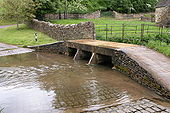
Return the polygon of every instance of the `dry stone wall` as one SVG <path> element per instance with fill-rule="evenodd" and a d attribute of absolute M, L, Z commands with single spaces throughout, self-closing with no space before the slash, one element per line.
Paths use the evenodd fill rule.
<path fill-rule="evenodd" d="M 113 17 L 117 19 L 124 19 L 131 18 L 129 19 L 134 18 L 141 19 L 143 21 L 153 21 L 151 22 L 155 21 L 154 15 L 156 14 L 154 13 L 146 13 L 132 14 L 125 14 L 119 13 L 115 11 L 113 11 Z M 151 17 L 145 17 L 145 15 L 149 15 Z"/>
<path fill-rule="evenodd" d="M 99 11 L 97 11 L 92 13 L 86 14 L 67 14 L 67 19 L 82 19 L 80 18 L 87 19 L 94 19 L 102 17 L 101 16 L 101 12 Z M 53 20 L 64 19 L 64 14 L 59 14 L 61 15 L 57 14 L 45 14 L 44 18 L 45 16 L 45 19 L 49 20 Z"/>
<path fill-rule="evenodd" d="M 66 40 L 83 39 L 94 39 L 95 37 L 95 30 L 94 23 L 90 22 L 83 22 L 79 24 L 63 25 L 57 24 L 53 24 L 49 22 L 39 21 L 35 19 L 33 21 L 28 24 L 30 28 L 32 28 L 36 30 L 44 33 L 53 38 L 57 40 Z"/>
<path fill-rule="evenodd" d="M 156 20 L 155 20 L 157 24 L 165 26 L 170 26 L 170 6 L 166 6 L 168 7 L 164 7 L 156 8 L 156 10 L 155 14 Z"/>
<path fill-rule="evenodd" d="M 67 50 L 68 51 L 66 46 L 64 45 L 64 41 L 58 41 L 60 42 L 50 43 L 52 44 L 47 44 L 35 46 L 28 46 L 28 48 L 36 50 L 38 52 L 42 52 L 55 53 L 62 54 L 66 54 Z"/>

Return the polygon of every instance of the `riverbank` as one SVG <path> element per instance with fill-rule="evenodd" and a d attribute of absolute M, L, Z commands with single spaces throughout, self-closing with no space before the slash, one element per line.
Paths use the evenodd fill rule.
<path fill-rule="evenodd" d="M 16 28 L 16 26 L 12 26 L 4 28 L 1 29 L 0 32 L 0 42 L 3 43 L 22 46 L 27 46 L 38 45 L 50 43 L 56 42 L 57 41 L 53 39 L 46 35 L 42 33 L 29 28 L 26 25 L 22 24 L 21 23 L 19 31 Z M 38 41 L 35 41 L 35 37 L 34 34 L 37 33 L 38 33 Z M 5 26 L 1 26 L 3 27 Z"/>
<path fill-rule="evenodd" d="M 81 22 L 85 22 L 90 21 L 94 22 L 96 29 L 96 39 L 99 40 L 106 40 L 105 34 L 106 36 L 106 31 L 104 28 L 107 26 L 105 25 L 112 25 L 112 29 L 110 26 L 108 27 L 109 31 L 111 28 L 113 31 L 114 32 L 109 32 L 108 30 L 108 39 L 107 41 L 119 42 L 124 43 L 131 43 L 135 44 L 144 45 L 161 53 L 162 53 L 167 56 L 170 56 L 170 48 L 168 32 L 169 29 L 165 29 L 167 33 L 168 34 L 160 36 L 159 33 L 159 28 L 155 26 L 157 24 L 150 22 L 146 22 L 135 20 L 116 20 L 112 18 L 101 18 L 97 19 L 72 19 L 54 20 L 49 21 L 52 22 L 54 24 L 77 24 Z M 134 36 L 133 30 L 138 29 L 138 32 L 140 34 L 141 32 L 139 29 L 141 29 L 141 25 L 142 25 L 144 24 L 146 25 L 145 28 L 143 29 L 148 30 L 148 29 L 152 30 L 145 33 L 147 35 L 142 39 L 147 41 L 145 42 L 141 42 L 135 39 L 135 38 L 140 40 L 140 36 L 141 35 L 136 34 Z M 124 37 L 126 39 L 122 40 L 121 41 L 122 35 L 122 25 L 124 24 L 128 26 L 126 29 L 129 35 Z M 113 36 L 109 35 L 113 33 Z M 150 25 L 149 28 L 147 25 Z M 101 27 L 102 25 L 103 27 L 103 28 Z M 136 27 L 136 28 L 134 27 L 135 25 Z M 158 34 L 156 34 L 157 32 Z M 134 40 L 132 40 L 133 38 Z"/>

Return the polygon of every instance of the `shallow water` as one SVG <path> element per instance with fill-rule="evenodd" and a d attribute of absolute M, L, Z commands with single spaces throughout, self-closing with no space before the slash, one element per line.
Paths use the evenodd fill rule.
<path fill-rule="evenodd" d="M 109 67 L 104 66 L 100 65 L 94 65 L 90 66 L 86 65 L 88 61 L 73 61 L 71 57 L 60 55 L 44 53 L 30 53 L 28 54 L 16 55 L 14 56 L 0 57 L 0 108 L 3 108 L 4 113 L 52 113 L 63 112 L 74 113 L 90 109 L 96 109 L 107 105 L 114 104 L 118 104 L 128 102 L 144 97 L 152 100 L 157 103 L 165 106 L 170 107 L 169 101 L 168 102 L 147 89 L 141 86 L 126 76 L 118 72 L 113 70 Z"/>

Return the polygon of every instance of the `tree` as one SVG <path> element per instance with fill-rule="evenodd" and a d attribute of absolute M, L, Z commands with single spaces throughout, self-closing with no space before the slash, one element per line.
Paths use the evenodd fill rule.
<path fill-rule="evenodd" d="M 59 13 L 61 18 L 61 13 L 64 13 L 64 18 L 67 18 L 67 14 L 70 13 L 86 13 L 93 12 L 97 10 L 106 11 L 114 11 L 112 10 L 122 13 L 137 13 L 146 12 L 150 12 L 154 11 L 156 3 L 159 1 L 157 0 L 32 0 L 37 4 L 39 4 L 38 8 L 36 11 L 36 18 L 41 19 L 43 19 L 44 15 L 50 13 Z"/>
<path fill-rule="evenodd" d="M 4 0 L 1 7 L 2 7 L 3 11 L 2 9 L 2 18 L 6 20 L 10 20 L 18 22 L 17 23 L 17 29 L 19 29 L 19 23 L 22 23 L 30 20 L 34 18 L 35 17 L 34 12 L 35 14 L 35 3 L 31 0 Z"/>
<path fill-rule="evenodd" d="M 88 10 L 86 6 L 82 3 L 84 0 L 59 0 L 58 3 L 58 13 L 61 14 L 59 13 L 64 13 L 64 18 L 67 19 L 67 14 L 70 13 L 79 13 L 86 12 Z"/>
<path fill-rule="evenodd" d="M 43 20 L 45 14 L 50 13 L 57 13 L 59 5 L 59 1 L 61 0 L 32 0 L 35 2 L 36 6 L 36 13 L 35 14 L 37 19 L 42 20 Z"/>

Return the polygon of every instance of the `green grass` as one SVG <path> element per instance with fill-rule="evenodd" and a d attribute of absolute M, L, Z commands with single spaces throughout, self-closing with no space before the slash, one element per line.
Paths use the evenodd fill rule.
<path fill-rule="evenodd" d="M 9 27 L 1 29 L 0 30 L 0 42 L 10 44 L 24 46 L 28 46 L 37 45 L 50 43 L 55 42 L 57 41 L 53 39 L 44 34 L 33 30 L 29 28 L 25 25 L 21 24 L 23 25 L 20 25 L 20 30 L 18 30 L 17 31 L 16 26 Z M 37 32 L 38 34 L 38 42 L 35 42 L 34 37 L 34 33 Z"/>
<path fill-rule="evenodd" d="M 96 33 L 97 39 L 105 40 L 107 37 L 107 41 L 109 37 L 111 41 L 112 38 L 117 38 L 118 40 L 124 38 L 128 39 L 129 40 L 133 40 L 135 39 L 140 40 L 142 35 L 143 37 L 143 39 L 147 41 L 148 40 L 162 33 L 169 33 L 170 31 L 170 29 L 165 29 L 167 28 L 161 29 L 155 24 L 155 23 L 139 21 L 137 20 L 116 20 L 112 18 L 102 18 L 98 19 L 76 19 L 58 20 L 51 20 L 52 23 L 57 24 L 77 24 L 81 22 L 85 22 L 90 21 L 94 22 L 96 30 Z M 144 26 L 144 27 L 142 26 L 143 24 Z M 143 31 L 143 33 L 140 32 Z"/>
<path fill-rule="evenodd" d="M 170 44 L 168 44 L 158 41 L 150 40 L 152 41 L 150 41 L 145 45 L 148 47 L 155 50 L 160 52 L 161 53 L 165 54 L 166 56 L 170 56 Z"/>
<path fill-rule="evenodd" d="M 51 20 L 50 22 L 57 24 L 77 24 L 81 22 L 87 22 L 90 21 L 95 23 L 93 24 L 155 24 L 150 22 L 146 22 L 135 20 L 116 20 L 112 18 L 100 18 L 98 19 L 69 19 L 55 20 Z"/>
<path fill-rule="evenodd" d="M 158 51 L 168 56 L 170 56 L 170 34 L 167 34 L 168 33 L 170 32 L 170 29 L 168 29 L 164 28 L 162 31 L 157 27 L 155 23 L 139 21 L 135 20 L 116 20 L 112 18 L 101 18 L 99 19 L 76 19 L 58 20 L 51 20 L 52 23 L 59 24 L 77 24 L 81 22 L 85 22 L 90 21 L 94 22 L 96 29 L 96 35 L 98 40 L 103 40 L 121 42 L 126 43 L 130 43 L 144 45 L 148 47 Z M 141 24 L 145 24 L 144 31 L 145 31 L 143 35 L 142 42 L 141 39 Z M 124 29 L 124 37 L 122 37 L 122 24 L 124 24 L 126 25 Z M 164 34 L 160 35 L 160 31 L 166 34 Z M 106 37 L 106 33 L 107 35 L 107 40 Z M 106 24 L 108 24 L 107 26 L 106 28 Z M 169 43 L 168 45 L 166 44 Z"/>
<path fill-rule="evenodd" d="M 135 20 L 116 20 L 112 18 L 101 18 L 97 19 L 76 19 L 58 20 L 51 20 L 52 23 L 57 24 L 77 24 L 81 22 L 85 22 L 90 21 L 94 22 L 96 29 L 96 36 L 99 37 L 106 37 L 106 35 L 107 33 L 107 37 L 113 38 L 114 37 L 118 38 L 122 38 L 122 27 L 124 24 L 124 37 L 128 37 L 133 38 L 140 37 L 141 35 L 141 25 L 144 24 L 145 24 L 144 30 L 146 31 L 150 30 L 154 30 L 154 32 L 147 33 L 143 34 L 145 35 L 145 37 L 152 35 L 157 35 L 155 32 L 159 32 L 159 28 L 153 25 L 155 25 L 155 24 L 150 22 L 146 22 Z M 107 28 L 107 32 L 106 30 Z M 151 26 L 148 26 L 149 25 Z"/>

